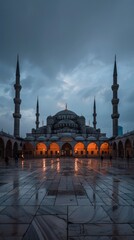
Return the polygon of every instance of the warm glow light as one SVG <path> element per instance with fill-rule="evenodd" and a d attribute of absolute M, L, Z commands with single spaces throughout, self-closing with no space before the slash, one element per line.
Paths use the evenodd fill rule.
<path fill-rule="evenodd" d="M 54 167 L 54 160 L 51 160 L 51 169 L 55 168 Z"/>
<path fill-rule="evenodd" d="M 78 169 L 78 158 L 75 158 L 75 173 L 77 173 Z"/>
<path fill-rule="evenodd" d="M 21 161 L 22 169 L 24 168 L 24 160 Z"/>
<path fill-rule="evenodd" d="M 46 169 L 46 159 L 43 159 L 43 170 L 45 173 Z"/>
<path fill-rule="evenodd" d="M 60 170 L 60 161 L 57 161 L 57 171 L 59 174 Z"/>

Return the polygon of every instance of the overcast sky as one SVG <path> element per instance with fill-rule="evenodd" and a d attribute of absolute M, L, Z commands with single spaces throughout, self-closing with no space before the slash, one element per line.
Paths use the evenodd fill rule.
<path fill-rule="evenodd" d="M 118 77 L 119 89 L 118 94 L 120 99 L 119 108 L 120 117 L 119 120 L 119 125 L 123 126 L 124 132 L 134 130 L 134 0 L 0 0 L 0 127 L 6 132 L 13 134 L 13 119 L 14 105 L 13 101 L 14 95 L 14 87 L 16 62 L 17 54 L 19 54 L 20 63 L 21 83 L 22 86 L 21 95 L 22 102 L 21 107 L 21 127 L 20 132 L 21 136 L 25 136 L 26 132 L 31 132 L 31 128 L 35 128 L 35 117 L 37 96 L 39 97 L 40 119 L 40 126 L 46 123 L 46 119 L 48 115 L 54 115 L 59 111 L 64 109 L 67 102 L 68 109 L 86 117 L 86 124 L 92 126 L 93 119 L 92 114 L 94 97 L 96 98 L 97 118 L 97 128 L 99 128 L 109 136 L 112 136 L 112 122 L 111 118 L 112 108 L 111 102 L 112 96 L 112 92 L 111 87 L 113 79 L 113 74 L 114 56 L 117 56 Z"/>

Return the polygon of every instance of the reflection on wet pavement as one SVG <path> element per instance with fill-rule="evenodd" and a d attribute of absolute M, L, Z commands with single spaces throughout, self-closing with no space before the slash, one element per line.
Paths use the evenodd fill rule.
<path fill-rule="evenodd" d="M 11 161 L 10 166 L 5 167 L 4 163 L 0 163 L 0 239 L 18 239 L 33 240 L 44 239 L 54 240 L 58 239 L 79 240 L 103 240 L 134 239 L 134 164 L 132 161 L 129 166 L 123 161 L 110 161 L 106 159 L 102 162 L 96 159 L 60 158 L 56 159 L 46 159 L 24 160 L 19 162 L 18 168 Z"/>

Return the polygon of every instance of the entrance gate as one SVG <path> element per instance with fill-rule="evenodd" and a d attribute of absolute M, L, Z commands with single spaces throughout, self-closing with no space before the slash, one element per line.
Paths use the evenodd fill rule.
<path fill-rule="evenodd" d="M 61 151 L 62 156 L 72 156 L 73 151 L 72 150 L 72 146 L 68 143 L 64 143 L 66 144 L 63 144 Z"/>

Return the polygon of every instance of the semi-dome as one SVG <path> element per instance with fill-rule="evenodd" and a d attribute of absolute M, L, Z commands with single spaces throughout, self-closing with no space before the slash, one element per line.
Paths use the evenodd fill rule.
<path fill-rule="evenodd" d="M 78 126 L 79 125 L 72 120 L 70 119 L 63 119 L 59 121 L 55 124 L 54 129 L 67 127 L 72 128 L 77 128 Z"/>

